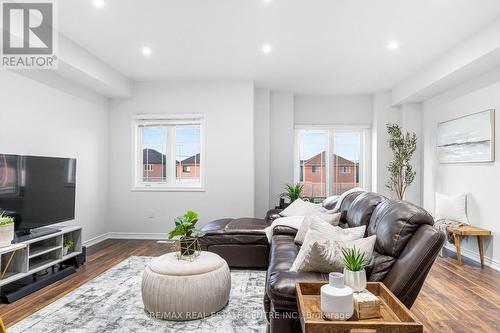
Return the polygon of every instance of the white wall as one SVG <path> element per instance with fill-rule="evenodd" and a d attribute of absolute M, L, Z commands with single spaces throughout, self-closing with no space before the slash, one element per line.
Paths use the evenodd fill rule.
<path fill-rule="evenodd" d="M 322 124 L 349 125 L 371 125 L 372 119 L 372 95 L 323 96 L 307 95 L 296 95 L 294 101 L 294 114 L 295 124 L 311 124 L 315 125 Z"/>
<path fill-rule="evenodd" d="M 414 154 L 411 160 L 411 164 L 416 174 L 413 182 L 407 189 L 405 195 L 405 200 L 406 200 L 420 206 L 422 205 L 422 183 L 423 179 L 422 166 L 422 149 L 424 140 L 422 136 L 422 103 L 408 103 L 400 105 L 401 119 L 401 127 L 404 132 L 415 133 L 417 137 L 417 146 Z"/>
<path fill-rule="evenodd" d="M 255 126 L 254 130 L 255 142 L 255 201 L 254 216 L 260 218 L 264 217 L 269 207 L 270 202 L 269 198 L 270 194 L 270 91 L 267 89 L 255 89 L 255 99 L 254 103 L 255 107 Z"/>
<path fill-rule="evenodd" d="M 278 204 L 280 193 L 284 192 L 285 183 L 293 183 L 294 179 L 293 167 L 294 155 L 294 97 L 292 92 L 271 92 L 270 101 L 270 184 L 269 207 L 272 208 Z"/>
<path fill-rule="evenodd" d="M 396 107 L 392 107 L 391 102 L 391 91 L 381 91 L 375 93 L 373 97 L 373 114 L 372 137 L 372 191 L 377 192 L 391 198 L 395 196 L 386 188 L 386 184 L 388 177 L 387 167 L 393 157 L 393 154 L 387 143 L 388 137 L 386 126 L 387 123 L 400 123 L 401 119 L 400 110 Z"/>
<path fill-rule="evenodd" d="M 132 98 L 112 101 L 110 107 L 109 132 L 110 138 L 109 163 L 109 218 L 111 225 L 110 232 L 141 234 L 143 237 L 164 235 L 173 228 L 175 217 L 181 215 L 188 210 L 194 210 L 200 213 L 200 227 L 211 220 L 227 217 L 254 216 L 254 90 L 253 83 L 249 81 L 232 82 L 202 81 L 195 82 L 177 81 L 178 82 L 138 83 L 133 88 Z M 200 113 L 204 115 L 206 127 L 206 192 L 131 192 L 132 149 L 131 126 L 131 116 L 139 113 Z"/>
<path fill-rule="evenodd" d="M 469 82 L 465 85 L 453 89 L 424 103 L 423 118 L 424 144 L 423 154 L 424 158 L 423 205 L 429 212 L 434 213 L 435 191 L 448 194 L 468 193 L 468 217 L 471 224 L 492 230 L 494 236 L 485 241 L 485 263 L 500 269 L 500 243 L 497 239 L 500 235 L 500 225 L 498 221 L 498 191 L 500 184 L 499 143 L 496 139 L 496 162 L 490 163 L 455 164 L 439 164 L 436 158 L 435 148 L 437 123 L 475 112 L 493 108 L 497 110 L 496 127 L 498 133 L 499 126 L 500 98 L 500 80 L 484 86 L 485 82 L 489 82 L 490 77 L 484 77 Z M 478 253 L 476 239 L 472 237 L 463 243 L 463 254 L 476 258 Z"/>
<path fill-rule="evenodd" d="M 107 166 L 108 162 L 107 137 L 107 127 L 108 117 L 106 100 L 91 93 L 82 91 L 78 95 L 87 98 L 78 97 L 29 79 L 4 69 L 0 74 L 0 152 L 5 153 L 77 158 L 76 212 L 74 221 L 62 223 L 66 225 L 83 225 L 83 240 L 86 241 L 103 234 L 107 231 Z M 67 83 L 60 81 L 58 85 L 67 85 Z M 52 86 L 57 84 L 52 80 Z"/>

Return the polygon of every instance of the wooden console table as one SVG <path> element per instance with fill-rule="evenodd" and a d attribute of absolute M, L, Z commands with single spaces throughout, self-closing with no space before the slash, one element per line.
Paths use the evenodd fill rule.
<path fill-rule="evenodd" d="M 457 261 L 460 266 L 462 263 L 460 249 L 460 245 L 461 237 L 466 236 L 476 236 L 477 238 L 481 267 L 485 266 L 484 265 L 484 254 L 482 237 L 491 236 L 491 231 L 477 227 L 472 226 L 468 225 L 453 227 L 451 226 L 447 227 L 447 231 L 453 234 L 456 248 L 457 256 Z"/>

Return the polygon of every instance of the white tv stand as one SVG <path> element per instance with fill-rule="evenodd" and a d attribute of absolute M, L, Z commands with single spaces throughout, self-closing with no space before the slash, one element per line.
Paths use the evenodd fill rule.
<path fill-rule="evenodd" d="M 0 288 L 8 284 L 16 281 L 48 268 L 68 259 L 76 256 L 82 253 L 82 246 L 81 227 L 77 226 L 54 226 L 61 231 L 25 241 L 0 248 L 0 277 L 3 277 L 0 281 Z M 64 239 L 71 239 L 74 243 L 73 249 L 65 255 L 63 255 L 63 245 Z"/>

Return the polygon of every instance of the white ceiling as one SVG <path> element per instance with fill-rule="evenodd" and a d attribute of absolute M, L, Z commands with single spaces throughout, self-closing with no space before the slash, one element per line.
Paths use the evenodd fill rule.
<path fill-rule="evenodd" d="M 105 6 L 99 9 L 93 5 L 93 0 L 59 0 L 59 28 L 61 32 L 130 78 L 136 80 L 182 79 L 253 79 L 259 87 L 294 91 L 299 93 L 330 94 L 346 94 L 369 93 L 383 89 L 389 89 L 416 72 L 458 43 L 486 26 L 500 15 L 500 0 L 273 0 L 269 3 L 258 0 L 104 0 Z M 390 40 L 399 40 L 400 50 L 390 51 L 385 47 Z M 273 50 L 268 56 L 260 52 L 263 43 L 271 43 Z M 153 54 L 147 59 L 140 53 L 143 46 L 151 47 Z"/>

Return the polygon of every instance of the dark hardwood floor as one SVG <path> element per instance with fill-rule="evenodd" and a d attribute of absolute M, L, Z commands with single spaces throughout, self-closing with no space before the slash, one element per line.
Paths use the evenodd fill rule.
<path fill-rule="evenodd" d="M 412 310 L 425 326 L 424 332 L 452 333 L 465 332 L 500 332 L 500 273 L 487 267 L 482 269 L 473 263 L 466 263 L 462 266 L 458 266 L 452 257 L 444 257 L 437 259 Z M 39 291 L 12 304 L 0 304 L 0 316 L 8 327 L 19 321 L 70 292 L 130 256 L 157 256 L 168 251 L 171 245 L 154 241 L 136 240 L 107 240 L 88 248 L 87 263 L 78 269 L 77 273 Z"/>

